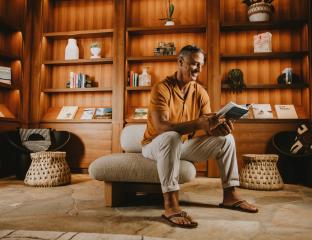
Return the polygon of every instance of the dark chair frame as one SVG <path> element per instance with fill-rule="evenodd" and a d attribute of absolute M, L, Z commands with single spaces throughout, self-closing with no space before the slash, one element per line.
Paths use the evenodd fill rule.
<path fill-rule="evenodd" d="M 12 147 L 16 150 L 17 158 L 16 175 L 18 179 L 24 179 L 29 168 L 31 163 L 30 153 L 32 153 L 33 152 L 22 145 L 18 129 L 13 131 L 6 132 L 6 136 L 8 141 Z M 58 151 L 62 149 L 69 142 L 70 138 L 70 133 L 67 131 L 59 131 L 51 129 L 50 135 L 51 137 L 51 145 L 47 151 Z"/>

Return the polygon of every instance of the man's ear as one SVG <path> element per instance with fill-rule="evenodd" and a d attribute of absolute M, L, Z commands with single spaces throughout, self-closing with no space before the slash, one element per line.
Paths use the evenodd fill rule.
<path fill-rule="evenodd" d="M 179 57 L 178 62 L 179 66 L 182 66 L 183 64 L 183 58 L 181 57 Z"/>

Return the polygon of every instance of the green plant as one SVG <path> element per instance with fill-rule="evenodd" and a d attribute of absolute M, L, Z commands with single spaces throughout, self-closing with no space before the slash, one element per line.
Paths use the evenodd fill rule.
<path fill-rule="evenodd" d="M 168 8 L 166 12 L 167 17 L 165 18 L 160 18 L 160 20 L 172 21 L 174 18 L 172 17 L 174 12 L 174 5 L 171 0 L 168 0 Z"/>
<path fill-rule="evenodd" d="M 243 72 L 239 69 L 231 69 L 228 74 L 226 82 L 229 86 L 232 91 L 235 92 L 239 92 L 243 90 L 246 86 L 243 79 Z"/>
<path fill-rule="evenodd" d="M 93 42 L 90 46 L 90 48 L 100 48 L 100 44 L 97 42 Z"/>
<path fill-rule="evenodd" d="M 242 3 L 247 4 L 245 5 L 250 6 L 255 3 L 265 2 L 266 3 L 270 4 L 275 0 L 243 0 Z"/>

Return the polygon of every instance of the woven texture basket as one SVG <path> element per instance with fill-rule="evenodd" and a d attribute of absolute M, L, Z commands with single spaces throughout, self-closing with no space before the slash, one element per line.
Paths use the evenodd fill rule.
<path fill-rule="evenodd" d="M 65 159 L 67 153 L 63 152 L 39 152 L 35 153 L 31 153 L 31 157 L 32 161 L 29 169 L 27 173 L 25 178 L 24 183 L 31 186 L 50 187 L 68 184 L 71 182 L 71 175 L 70 170 L 67 163 Z"/>
<path fill-rule="evenodd" d="M 278 155 L 272 154 L 247 154 L 243 156 L 244 166 L 241 172 L 240 181 L 240 186 L 248 189 L 259 190 L 277 190 L 282 189 L 284 184 L 276 166 L 278 159 Z"/>

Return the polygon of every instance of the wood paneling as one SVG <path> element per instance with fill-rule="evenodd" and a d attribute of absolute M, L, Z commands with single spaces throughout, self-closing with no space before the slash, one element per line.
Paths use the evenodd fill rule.
<path fill-rule="evenodd" d="M 68 145 L 66 146 L 65 150 L 67 153 L 67 159 L 71 169 L 88 168 L 89 164 L 93 161 L 99 157 L 110 154 L 112 147 L 112 124 L 108 123 L 97 123 L 94 122 L 90 123 L 72 123 L 68 124 L 64 123 L 44 123 L 40 124 L 40 127 L 45 128 L 53 128 L 59 130 L 63 130 L 71 132 L 71 138 Z"/>

